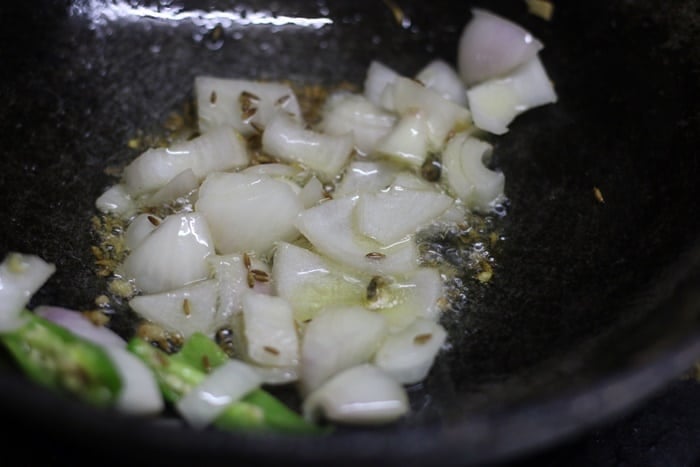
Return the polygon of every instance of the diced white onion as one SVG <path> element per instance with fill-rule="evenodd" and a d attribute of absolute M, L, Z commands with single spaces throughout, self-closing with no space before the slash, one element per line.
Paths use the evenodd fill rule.
<path fill-rule="evenodd" d="M 96 208 L 104 213 L 111 213 L 125 219 L 131 216 L 137 209 L 136 204 L 129 194 L 126 185 L 118 183 L 109 188 L 96 199 Z"/>
<path fill-rule="evenodd" d="M 128 164 L 124 170 L 124 180 L 128 191 L 132 196 L 155 190 L 164 186 L 175 177 L 190 168 L 196 177 L 200 180 L 213 171 L 223 171 L 247 166 L 250 160 L 245 143 L 241 135 L 229 127 L 219 127 L 190 140 L 177 143 L 167 148 L 152 148 L 147 150 Z"/>
<path fill-rule="evenodd" d="M 348 368 L 369 361 L 373 356 L 387 332 L 387 328 L 382 316 L 360 307 L 332 307 L 322 311 L 307 325 L 302 338 L 300 370 L 300 380 L 302 393 L 307 394 L 316 389 L 334 375 Z"/>
<path fill-rule="evenodd" d="M 391 100 L 386 100 L 383 95 L 387 86 L 393 84 L 400 74 L 383 63 L 376 60 L 371 61 L 366 73 L 363 89 L 364 94 L 367 99 L 375 105 L 386 109 L 392 111 L 394 110 Z"/>
<path fill-rule="evenodd" d="M 292 308 L 284 298 L 247 292 L 242 299 L 244 330 L 247 347 L 247 355 L 255 364 L 280 367 L 296 367 L 299 362 L 299 343 Z"/>
<path fill-rule="evenodd" d="M 543 44 L 529 32 L 517 24 L 503 17 L 486 10 L 478 8 L 472 8 L 472 18 L 466 25 L 461 34 L 458 46 L 457 66 L 461 77 L 468 86 L 504 75 L 531 59 L 543 48 Z"/>
<path fill-rule="evenodd" d="M 313 318 L 322 308 L 332 305 L 359 305 L 366 292 L 366 280 L 361 279 L 333 264 L 325 258 L 304 248 L 281 241 L 276 247 L 272 265 L 272 281 L 275 293 L 289 302 L 292 307 L 296 321 L 300 323 Z"/>
<path fill-rule="evenodd" d="M 421 113 L 425 120 L 428 130 L 428 134 L 432 151 L 441 149 L 449 133 L 453 131 L 458 131 L 468 128 L 472 125 L 470 110 L 444 98 L 437 92 L 420 84 L 409 78 L 399 77 L 392 86 L 392 90 L 397 112 L 402 115 Z"/>
<path fill-rule="evenodd" d="M 490 157 L 493 147 L 488 143 L 473 137 L 465 133 L 459 133 L 449 140 L 443 155 L 443 171 L 450 189 L 471 209 L 483 212 L 487 212 L 493 209 L 495 203 L 499 201 L 503 196 L 505 181 L 505 177 L 502 172 L 494 171 L 486 167 L 484 159 Z"/>
<path fill-rule="evenodd" d="M 200 213 L 171 214 L 134 249 L 130 253 L 122 264 L 121 273 L 127 280 L 133 280 L 137 288 L 146 293 L 157 293 L 178 288 L 192 282 L 207 278 L 209 273 L 206 258 L 214 252 L 214 245 L 209 228 L 204 217 Z"/>
<path fill-rule="evenodd" d="M 452 101 L 461 106 L 467 106 L 466 91 L 465 86 L 461 78 L 452 65 L 441 59 L 435 59 L 431 61 L 422 69 L 416 74 L 416 79 L 422 83 L 427 87 L 436 91 L 444 98 Z"/>
<path fill-rule="evenodd" d="M 385 188 L 389 186 L 394 178 L 398 170 L 396 166 L 386 161 L 372 160 L 354 160 L 347 165 L 343 173 L 340 181 L 336 186 L 334 193 L 334 197 L 343 197 L 358 194 L 364 192 L 374 192 Z"/>
<path fill-rule="evenodd" d="M 324 199 L 325 191 L 322 183 L 316 176 L 312 176 L 303 187 L 299 194 L 299 197 L 305 209 L 307 209 L 314 206 Z"/>
<path fill-rule="evenodd" d="M 298 229 L 314 246 L 320 253 L 335 261 L 365 272 L 390 274 L 410 271 L 416 268 L 418 264 L 418 253 L 416 244 L 411 238 L 389 245 L 383 245 L 355 231 L 354 209 L 357 199 L 349 197 L 344 197 L 326 201 L 314 207 L 301 212 L 297 220 Z M 380 259 L 370 253 L 381 253 Z"/>
<path fill-rule="evenodd" d="M 255 175 L 264 175 L 272 177 L 284 177 L 293 178 L 303 171 L 299 168 L 285 163 L 266 163 L 264 164 L 260 164 L 252 165 L 240 171 L 240 173 Z"/>
<path fill-rule="evenodd" d="M 168 204 L 173 202 L 180 198 L 186 197 L 195 191 L 199 185 L 199 179 L 190 167 L 177 175 L 161 188 L 152 195 L 147 198 L 142 204 L 146 206 L 159 206 L 163 204 Z"/>
<path fill-rule="evenodd" d="M 54 273 L 56 269 L 55 265 L 46 261 L 39 256 L 10 251 L 5 257 L 0 265 L 0 331 L 10 331 L 16 329 L 22 325 L 24 321 L 20 316 L 32 297 L 46 282 Z"/>
<path fill-rule="evenodd" d="M 363 95 L 346 92 L 333 94 L 329 97 L 322 111 L 322 119 L 319 125 L 319 130 L 327 134 L 340 135 L 352 133 L 356 150 L 361 154 L 367 155 L 372 152 L 378 140 L 388 133 L 392 128 L 396 120 L 395 115 L 377 106 Z"/>
<path fill-rule="evenodd" d="M 236 402 L 261 385 L 262 381 L 258 373 L 247 364 L 243 362 L 232 359 L 216 368 L 198 385 L 178 400 L 175 404 L 176 409 L 191 426 L 197 429 L 203 429 L 219 416 L 229 405 Z"/>
<path fill-rule="evenodd" d="M 270 367 L 253 365 L 252 367 L 261 378 L 263 384 L 268 385 L 284 385 L 298 381 L 298 366 L 292 367 Z"/>
<path fill-rule="evenodd" d="M 139 295 L 129 300 L 129 305 L 133 311 L 142 317 L 170 331 L 179 333 L 186 338 L 198 331 L 212 337 L 221 323 L 217 319 L 217 284 L 215 280 L 209 279 L 185 286 L 181 288 L 154 294 Z"/>
<path fill-rule="evenodd" d="M 422 114 L 418 113 L 410 113 L 402 116 L 395 126 L 382 138 L 377 142 L 374 148 L 374 153 L 379 156 L 384 157 L 399 163 L 407 164 L 414 167 L 420 167 L 424 162 L 428 154 L 430 146 L 430 132 L 426 120 Z"/>
<path fill-rule="evenodd" d="M 41 305 L 34 309 L 35 314 L 56 324 L 87 340 L 104 347 L 111 347 L 126 348 L 126 341 L 114 331 L 104 326 L 96 325 L 79 311 L 60 307 Z"/>
<path fill-rule="evenodd" d="M 104 348 L 115 365 L 121 380 L 121 388 L 115 406 L 121 412 L 134 415 L 157 415 L 163 411 L 165 404 L 162 394 L 152 370 L 139 358 L 125 349 L 120 347 L 109 346 Z"/>
<path fill-rule="evenodd" d="M 496 134 L 505 134 L 508 130 L 508 125 L 520 114 L 532 108 L 557 101 L 557 96 L 538 55 L 528 62 L 519 67 L 506 77 L 487 81 L 477 85 L 470 89 L 467 94 L 475 125 L 481 129 Z"/>
<path fill-rule="evenodd" d="M 277 113 L 270 121 L 263 134 L 262 141 L 262 148 L 265 153 L 291 163 L 298 163 L 316 172 L 316 175 L 326 181 L 330 181 L 341 172 L 353 151 L 354 141 L 352 134 L 334 135 L 325 134 L 305 128 L 301 123 L 282 113 Z"/>
<path fill-rule="evenodd" d="M 436 357 L 447 337 L 446 331 L 440 324 L 428 319 L 418 319 L 405 329 L 398 333 L 390 335 L 384 340 L 374 357 L 373 363 L 390 375 L 400 383 L 405 384 L 414 384 L 424 379 L 430 370 Z"/>
<path fill-rule="evenodd" d="M 199 191 L 199 197 L 194 209 L 206 218 L 211 229 L 217 253 L 222 254 L 251 251 L 263 256 L 270 250 L 275 242 L 280 240 L 291 241 L 299 235 L 295 223 L 296 217 L 303 208 L 301 200 L 286 182 L 264 175 L 218 172 L 209 175 L 202 184 Z"/>
<path fill-rule="evenodd" d="M 334 376 L 304 400 L 303 407 L 303 413 L 306 419 L 314 421 L 324 418 L 332 422 L 347 424 L 384 424 L 396 421 L 409 411 L 409 405 L 406 390 L 394 379 L 378 368 L 370 364 L 363 364 L 348 369 Z"/>
<path fill-rule="evenodd" d="M 227 126 L 232 127 L 245 136 L 253 135 L 261 128 L 266 127 L 273 115 L 279 111 L 289 114 L 296 118 L 301 118 L 301 113 L 297 98 L 292 89 L 287 85 L 282 83 L 222 78 L 211 76 L 196 76 L 194 83 L 194 89 L 197 102 L 198 124 L 201 132 L 206 132 L 221 126 Z M 252 115 L 248 115 L 244 111 L 245 106 L 249 108 Z"/>
<path fill-rule="evenodd" d="M 128 226 L 125 233 L 125 244 L 127 248 L 132 251 L 152 232 L 162 223 L 162 219 L 154 215 L 145 213 L 141 213 L 132 219 Z"/>
<path fill-rule="evenodd" d="M 420 228 L 443 213 L 454 201 L 450 196 L 434 191 L 399 189 L 392 189 L 385 191 L 360 195 L 355 209 L 358 229 L 361 233 L 383 244 L 392 244 L 412 235 Z"/>

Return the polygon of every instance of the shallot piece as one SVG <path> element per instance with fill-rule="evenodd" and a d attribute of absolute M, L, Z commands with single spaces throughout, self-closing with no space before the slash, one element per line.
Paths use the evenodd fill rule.
<path fill-rule="evenodd" d="M 459 40 L 457 61 L 459 73 L 468 87 L 472 86 L 480 82 L 502 76 L 535 57 L 543 47 L 543 43 L 521 26 L 505 18 L 483 9 L 472 8 L 473 17 L 464 28 Z"/>

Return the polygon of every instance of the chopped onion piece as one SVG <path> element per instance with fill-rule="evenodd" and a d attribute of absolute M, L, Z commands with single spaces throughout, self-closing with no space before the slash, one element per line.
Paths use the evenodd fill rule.
<path fill-rule="evenodd" d="M 56 324 L 87 340 L 99 345 L 106 347 L 111 347 L 126 348 L 126 341 L 114 331 L 104 326 L 94 324 L 94 323 L 79 311 L 60 307 L 41 305 L 34 310 L 35 314 Z"/>
<path fill-rule="evenodd" d="M 5 257 L 0 265 L 0 331 L 10 331 L 16 329 L 22 325 L 24 321 L 20 315 L 29 302 L 31 298 L 55 272 L 56 268 L 54 264 L 47 262 L 38 256 L 34 255 L 15 252 L 10 252 Z"/>
<path fill-rule="evenodd" d="M 444 98 L 454 102 L 461 106 L 467 106 L 466 91 L 465 86 L 461 78 L 453 66 L 441 59 L 434 59 L 416 74 L 416 79 L 422 83 L 427 87 L 436 91 Z"/>
<path fill-rule="evenodd" d="M 167 148 L 153 148 L 149 149 L 130 162 L 124 170 L 124 180 L 128 191 L 132 196 L 141 194 L 161 188 L 185 170 L 191 169 L 199 181 L 212 171 L 223 171 L 247 166 L 250 161 L 245 142 L 240 134 L 229 127 L 220 127 L 189 140 L 177 143 Z"/>
<path fill-rule="evenodd" d="M 125 233 L 125 244 L 127 248 L 132 251 L 152 232 L 162 223 L 163 219 L 151 214 L 143 213 L 136 216 L 129 224 Z"/>
<path fill-rule="evenodd" d="M 137 209 L 137 207 L 134 201 L 129 194 L 126 185 L 119 183 L 109 188 L 96 199 L 96 208 L 104 213 L 110 213 L 125 219 L 131 216 Z"/>
<path fill-rule="evenodd" d="M 301 212 L 297 220 L 297 226 L 302 234 L 307 238 L 320 253 L 333 260 L 364 272 L 384 274 L 403 273 L 410 271 L 416 268 L 418 264 L 418 256 L 417 245 L 411 238 L 389 245 L 384 245 L 356 232 L 354 228 L 354 210 L 357 198 L 346 197 L 326 201 L 317 206 Z"/>
<path fill-rule="evenodd" d="M 409 78 L 399 77 L 392 86 L 392 90 L 397 112 L 402 115 L 413 114 L 420 112 L 425 120 L 428 130 L 428 134 L 432 151 L 441 149 L 449 133 L 453 131 L 458 131 L 468 128 L 472 125 L 470 110 L 444 98 L 437 92 L 424 86 Z"/>
<path fill-rule="evenodd" d="M 374 276 L 367 285 L 364 298 L 364 306 L 379 313 L 384 317 L 391 332 L 397 332 L 405 328 L 418 318 L 437 320 L 441 309 L 441 300 L 444 296 L 444 286 L 439 271 L 434 268 L 422 267 L 406 275 L 394 276 Z"/>
<path fill-rule="evenodd" d="M 543 44 L 529 32 L 517 24 L 501 16 L 480 8 L 472 8 L 472 19 L 467 23 L 460 36 L 457 61 L 459 73 L 468 87 L 480 82 L 502 76 L 532 59 L 543 48 Z"/>
<path fill-rule="evenodd" d="M 121 273 L 127 280 L 133 280 L 137 288 L 146 293 L 156 293 L 174 289 L 195 281 L 207 278 L 209 273 L 206 258 L 214 252 L 213 242 L 209 228 L 204 217 L 198 213 L 168 215 L 160 225 L 143 240 L 128 256 L 122 265 Z"/>
<path fill-rule="evenodd" d="M 292 307 L 296 321 L 300 323 L 313 318 L 322 308 L 333 305 L 356 305 L 361 303 L 366 291 L 366 280 L 363 280 L 333 264 L 325 258 L 304 248 L 280 241 L 275 250 L 272 265 L 272 281 L 275 293 L 289 302 Z"/>
<path fill-rule="evenodd" d="M 299 193 L 299 197 L 305 209 L 310 208 L 318 204 L 321 200 L 325 199 L 325 191 L 322 183 L 316 176 L 312 176 L 303 187 Z"/>
<path fill-rule="evenodd" d="M 493 148 L 489 143 L 470 136 L 465 133 L 459 133 L 449 140 L 443 153 L 443 170 L 446 176 L 448 186 L 469 208 L 477 211 L 486 212 L 492 210 L 495 204 L 503 197 L 505 180 L 503 173 L 491 170 L 485 166 L 484 159 L 490 157 Z"/>
<path fill-rule="evenodd" d="M 451 197 L 435 191 L 413 190 L 394 188 L 389 190 L 373 193 L 365 193 L 360 195 L 355 209 L 358 229 L 361 233 L 383 244 L 393 244 L 413 234 L 420 228 L 443 213 L 454 201 Z"/>
<path fill-rule="evenodd" d="M 270 155 L 291 163 L 298 163 L 316 172 L 317 176 L 328 182 L 338 175 L 349 159 L 353 151 L 354 141 L 352 134 L 348 133 L 343 135 L 329 135 L 307 129 L 299 122 L 282 113 L 277 113 L 270 121 L 263 134 L 262 141 L 263 151 Z"/>
<path fill-rule="evenodd" d="M 197 429 L 202 429 L 209 425 L 226 407 L 239 400 L 252 391 L 260 387 L 262 381 L 258 373 L 247 364 L 243 362 L 231 359 L 222 365 L 216 368 L 199 384 L 175 403 L 176 409 L 191 426 Z"/>
<path fill-rule="evenodd" d="M 280 367 L 296 367 L 299 362 L 299 343 L 291 305 L 284 298 L 249 292 L 242 297 L 242 303 L 245 337 L 247 345 L 247 355 L 255 364 Z"/>
<path fill-rule="evenodd" d="M 199 180 L 192 169 L 188 168 L 177 175 L 165 185 L 141 203 L 145 206 L 157 206 L 174 202 L 178 199 L 186 197 L 193 193 L 199 187 Z"/>
<path fill-rule="evenodd" d="M 156 379 L 150 368 L 146 366 L 144 362 L 124 348 L 109 346 L 105 350 L 116 367 L 121 379 L 121 387 L 115 407 L 123 413 L 135 415 L 155 415 L 161 413 L 165 406 L 164 400 Z"/>
<path fill-rule="evenodd" d="M 414 167 L 420 167 L 425 160 L 428 154 L 430 145 L 429 138 L 430 131 L 427 123 L 423 115 L 419 113 L 412 113 L 402 116 L 392 130 L 377 142 L 374 149 L 374 153 L 380 156 L 386 157 L 396 162 L 407 164 Z"/>
<path fill-rule="evenodd" d="M 447 334 L 445 330 L 440 324 L 428 319 L 417 319 L 408 327 L 398 333 L 390 335 L 384 340 L 374 357 L 373 363 L 390 375 L 400 383 L 405 384 L 414 384 L 424 379 L 430 370 L 439 351 L 446 340 Z"/>
<path fill-rule="evenodd" d="M 364 192 L 374 192 L 385 188 L 390 185 L 398 170 L 395 165 L 385 161 L 374 160 L 370 161 L 362 160 L 354 160 L 347 165 L 343 173 L 340 181 L 337 185 L 333 193 L 335 197 L 343 197 L 358 194 Z"/>
<path fill-rule="evenodd" d="M 346 369 L 359 364 L 368 362 L 373 356 L 388 331 L 383 316 L 359 307 L 333 307 L 322 310 L 307 326 L 302 337 L 300 369 L 300 380 L 302 393 L 307 394 L 316 389 L 334 375 Z"/>
<path fill-rule="evenodd" d="M 368 67 L 364 83 L 363 91 L 366 98 L 376 106 L 385 108 L 387 110 L 393 111 L 394 109 L 392 98 L 387 99 L 384 95 L 387 86 L 393 84 L 401 75 L 383 63 L 373 59 Z"/>
<path fill-rule="evenodd" d="M 298 381 L 298 367 L 276 367 L 254 366 L 250 367 L 257 372 L 260 377 L 263 384 L 270 385 L 284 385 Z"/>
<path fill-rule="evenodd" d="M 240 173 L 255 175 L 264 175 L 272 177 L 283 177 L 292 178 L 298 175 L 303 171 L 299 168 L 285 163 L 267 163 L 263 164 L 252 165 L 240 171 Z"/>
<path fill-rule="evenodd" d="M 130 307 L 140 316 L 170 331 L 180 333 L 185 339 L 196 332 L 200 332 L 212 337 L 218 327 L 222 324 L 217 318 L 217 281 L 210 279 L 185 286 L 181 288 L 161 293 L 141 295 L 132 298 L 129 302 Z"/>
<path fill-rule="evenodd" d="M 392 128 L 396 120 L 395 115 L 377 106 L 363 95 L 346 92 L 338 92 L 329 97 L 322 111 L 322 119 L 319 125 L 319 130 L 326 134 L 337 135 L 352 133 L 356 150 L 361 154 L 366 155 L 371 153 L 378 140 L 388 133 Z"/>
<path fill-rule="evenodd" d="M 391 189 L 398 190 L 416 190 L 436 192 L 440 190 L 438 186 L 434 183 L 430 182 L 423 178 L 408 170 L 402 170 L 396 174 L 390 186 Z"/>
<path fill-rule="evenodd" d="M 198 123 L 200 131 L 206 132 L 220 126 L 231 126 L 246 137 L 257 133 L 257 129 L 266 127 L 273 115 L 279 111 L 286 113 L 296 118 L 300 118 L 301 113 L 297 98 L 291 87 L 285 84 L 273 82 L 264 82 L 248 80 L 220 78 L 211 76 L 196 76 L 194 83 L 194 88 L 197 101 Z"/>
<path fill-rule="evenodd" d="M 557 101 L 557 96 L 540 59 L 536 56 L 530 61 L 514 70 L 512 74 L 506 77 L 487 81 L 475 86 L 469 90 L 467 94 L 475 125 L 481 129 L 496 134 L 505 134 L 508 130 L 508 125 L 520 114 L 532 108 L 540 106 Z"/>
<path fill-rule="evenodd" d="M 408 397 L 404 388 L 393 378 L 375 366 L 368 364 L 362 364 L 348 369 L 334 376 L 305 399 L 302 408 L 305 418 L 311 421 L 317 421 L 323 417 L 333 422 L 348 424 L 383 424 L 392 422 L 397 420 L 409 411 Z"/>
<path fill-rule="evenodd" d="M 246 251 L 264 255 L 271 249 L 275 242 L 281 240 L 290 241 L 298 237 L 299 233 L 295 225 L 296 216 L 304 209 L 301 200 L 287 183 L 265 175 L 217 172 L 209 175 L 202 184 L 199 191 L 199 197 L 194 209 L 203 215 L 209 223 L 217 253 L 226 254 Z"/>

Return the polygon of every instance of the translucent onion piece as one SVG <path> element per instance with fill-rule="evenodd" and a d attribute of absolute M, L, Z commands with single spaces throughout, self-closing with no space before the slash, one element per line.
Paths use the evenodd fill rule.
<path fill-rule="evenodd" d="M 516 116 L 532 108 L 557 101 L 557 96 L 551 82 L 548 77 L 540 59 L 536 56 L 528 62 L 514 70 L 512 74 L 502 78 L 487 81 L 470 88 L 467 94 L 475 125 L 481 129 L 496 134 L 505 134 L 508 130 L 508 126 Z"/>
<path fill-rule="evenodd" d="M 186 394 L 175 403 L 175 408 L 191 426 L 197 429 L 202 429 L 209 425 L 227 406 L 239 400 L 247 394 L 260 386 L 263 382 L 257 372 L 246 363 L 232 359 L 212 371 L 205 380 Z"/>
<path fill-rule="evenodd" d="M 109 188 L 96 199 L 96 208 L 103 213 L 110 213 L 125 219 L 132 215 L 137 209 L 136 204 L 129 194 L 126 185 L 117 183 Z"/>
<path fill-rule="evenodd" d="M 219 170 L 223 171 L 247 166 L 250 160 L 244 141 L 240 134 L 231 128 L 220 127 L 190 140 L 177 143 L 168 148 L 151 148 L 140 155 L 127 165 L 124 171 L 124 180 L 128 191 L 132 196 L 155 190 L 164 186 L 175 177 L 190 168 L 199 181 L 211 172 Z"/>
<path fill-rule="evenodd" d="M 388 133 L 392 128 L 396 120 L 395 115 L 377 106 L 363 95 L 346 92 L 332 94 L 326 102 L 322 111 L 322 119 L 319 125 L 319 130 L 327 134 L 336 135 L 352 134 L 356 150 L 361 154 L 366 155 L 371 153 L 378 140 Z"/>
<path fill-rule="evenodd" d="M 441 59 L 434 59 L 416 74 L 416 79 L 422 83 L 427 87 L 436 91 L 444 98 L 454 102 L 461 106 L 467 106 L 466 91 L 465 86 L 461 78 L 455 69 L 448 63 Z"/>
<path fill-rule="evenodd" d="M 378 368 L 370 364 L 363 364 L 348 369 L 336 375 L 305 399 L 302 408 L 305 418 L 311 421 L 318 421 L 321 417 L 336 423 L 365 425 L 390 423 L 396 421 L 409 411 L 408 397 L 404 388 L 393 378 Z"/>
<path fill-rule="evenodd" d="M 419 190 L 436 192 L 440 190 L 436 184 L 428 181 L 421 177 L 417 176 L 414 172 L 407 170 L 402 170 L 396 174 L 391 184 L 390 188 L 397 190 Z"/>
<path fill-rule="evenodd" d="M 272 268 L 272 281 L 275 293 L 289 302 L 292 307 L 296 321 L 300 323 L 313 318 L 322 308 L 333 305 L 360 305 L 366 292 L 367 279 L 362 279 L 332 263 L 325 258 L 304 248 L 280 241 L 275 250 Z"/>
<path fill-rule="evenodd" d="M 276 241 L 290 241 L 299 236 L 295 223 L 297 216 L 303 209 L 302 201 L 287 183 L 265 175 L 256 175 L 237 173 L 213 173 L 206 178 L 200 188 L 195 210 L 203 215 L 210 225 L 217 253 L 226 254 L 246 251 L 264 255 L 270 250 Z"/>
<path fill-rule="evenodd" d="M 302 337 L 300 369 L 300 380 L 302 393 L 307 394 L 316 389 L 334 375 L 346 369 L 359 364 L 368 362 L 373 356 L 388 331 L 383 316 L 359 307 L 332 307 L 322 310 L 307 326 Z"/>
<path fill-rule="evenodd" d="M 162 224 L 162 219 L 152 214 L 143 213 L 136 216 L 129 224 L 125 233 L 125 244 L 128 249 L 133 251 L 143 240 L 147 238 L 149 234 L 155 230 L 158 225 Z"/>
<path fill-rule="evenodd" d="M 283 298 L 250 292 L 243 295 L 242 302 L 244 328 L 248 357 L 256 364 L 281 367 L 296 367 L 299 362 L 299 343 L 291 305 Z"/>
<path fill-rule="evenodd" d="M 153 372 L 139 358 L 123 348 L 110 346 L 105 348 L 111 360 L 115 365 L 120 376 L 122 385 L 115 406 L 120 412 L 135 415 L 156 415 L 162 412 L 165 407 L 165 402 Z"/>
<path fill-rule="evenodd" d="M 199 180 L 192 169 L 187 169 L 177 175 L 165 185 L 141 203 L 145 206 L 159 206 L 163 204 L 169 204 L 180 198 L 183 198 L 189 195 L 197 189 L 199 185 Z"/>
<path fill-rule="evenodd" d="M 230 322 L 231 318 L 242 311 L 242 296 L 251 289 L 250 284 L 254 284 L 252 290 L 258 293 L 270 293 L 270 283 L 255 279 L 255 272 L 258 271 L 269 275 L 270 269 L 267 264 L 250 254 L 246 254 L 251 266 L 247 267 L 242 254 L 237 253 L 228 255 L 212 255 L 207 259 L 214 278 L 217 282 L 218 292 L 217 320 L 223 323 Z"/>
<path fill-rule="evenodd" d="M 355 228 L 354 211 L 357 199 L 349 197 L 344 197 L 326 201 L 315 207 L 302 211 L 297 220 L 298 229 L 313 245 L 320 253 L 337 262 L 364 272 L 383 274 L 404 273 L 415 269 L 418 264 L 418 253 L 416 243 L 410 238 L 400 242 L 389 245 L 384 245 L 358 233 Z"/>
<path fill-rule="evenodd" d="M 311 208 L 316 205 L 325 198 L 325 191 L 322 183 L 316 176 L 312 176 L 303 187 L 299 194 L 299 197 L 305 209 Z"/>
<path fill-rule="evenodd" d="M 356 207 L 357 228 L 363 234 L 383 244 L 391 244 L 399 241 L 413 234 L 420 228 L 442 214 L 454 201 L 451 197 L 435 191 L 413 190 L 395 188 L 386 191 L 371 193 L 365 193 L 359 196 Z"/>
<path fill-rule="evenodd" d="M 437 320 L 441 310 L 441 300 L 444 296 L 444 285 L 438 269 L 423 267 L 405 275 L 390 277 L 375 276 L 373 285 L 368 283 L 365 291 L 364 306 L 382 315 L 385 319 L 391 333 L 400 331 L 408 326 L 418 318 Z"/>
<path fill-rule="evenodd" d="M 301 113 L 297 98 L 292 89 L 286 84 L 271 82 L 261 82 L 248 80 L 220 78 L 211 76 L 196 76 L 194 83 L 194 88 L 197 101 L 198 123 L 200 131 L 205 132 L 220 126 L 231 126 L 246 137 L 257 133 L 256 125 L 259 129 L 266 127 L 273 115 L 278 111 L 282 111 L 291 115 L 295 118 L 300 118 Z"/>
<path fill-rule="evenodd" d="M 364 192 L 374 192 L 388 187 L 394 179 L 398 170 L 395 165 L 385 161 L 376 161 L 354 160 L 346 166 L 340 181 L 337 185 L 333 193 L 335 197 L 343 197 L 358 194 Z"/>
<path fill-rule="evenodd" d="M 242 173 L 253 175 L 266 175 L 272 177 L 285 177 L 292 178 L 298 175 L 303 171 L 299 168 L 285 163 L 267 163 L 261 164 L 252 165 L 240 171 Z"/>
<path fill-rule="evenodd" d="M 206 280 L 177 289 L 161 293 L 136 296 L 129 301 L 130 306 L 137 314 L 169 331 L 180 333 L 185 339 L 196 332 L 200 332 L 213 337 L 217 329 L 221 324 L 217 319 L 217 284 L 215 280 Z"/>
<path fill-rule="evenodd" d="M 363 88 L 364 96 L 376 106 L 384 108 L 393 112 L 394 108 L 390 98 L 388 101 L 383 95 L 387 86 L 392 84 L 401 75 L 380 61 L 372 60 L 367 70 Z"/>
<path fill-rule="evenodd" d="M 457 62 L 459 73 L 467 86 L 472 86 L 477 83 L 504 75 L 533 58 L 543 48 L 543 44 L 530 33 L 519 25 L 503 17 L 483 9 L 472 8 L 473 17 L 466 25 L 461 34 L 458 46 Z"/>
<path fill-rule="evenodd" d="M 424 379 L 429 372 L 439 351 L 446 340 L 447 334 L 444 328 L 433 320 L 423 319 L 416 319 L 411 325 L 400 332 L 389 336 L 384 340 L 374 357 L 373 363 L 390 375 L 400 383 L 405 384 L 414 384 Z"/>
<path fill-rule="evenodd" d="M 458 131 L 469 128 L 472 124 L 470 110 L 442 97 L 439 93 L 408 78 L 399 77 L 392 86 L 392 90 L 396 107 L 396 111 L 402 115 L 420 113 L 426 122 L 431 149 L 436 150 L 441 149 L 448 134 L 453 131 Z"/>
<path fill-rule="evenodd" d="M 206 258 L 214 252 L 214 245 L 209 228 L 204 217 L 199 213 L 171 214 L 130 253 L 122 265 L 120 273 L 128 280 L 133 280 L 137 288 L 146 293 L 156 293 L 178 288 L 192 282 L 207 278 L 209 273 Z"/>
<path fill-rule="evenodd" d="M 298 381 L 298 367 L 269 367 L 252 365 L 251 368 L 255 370 L 261 378 L 263 384 L 268 385 L 284 385 Z"/>
<path fill-rule="evenodd" d="M 407 164 L 414 167 L 420 167 L 425 160 L 428 154 L 430 146 L 430 131 L 424 116 L 419 113 L 413 113 L 402 116 L 392 130 L 377 142 L 374 148 L 374 153 L 380 156 L 385 157 L 395 162 Z"/>
<path fill-rule="evenodd" d="M 126 348 L 126 341 L 114 331 L 104 326 L 96 325 L 80 312 L 75 310 L 59 307 L 42 305 L 35 308 L 34 313 L 43 318 L 53 322 L 79 336 L 96 344 L 106 347 L 113 347 Z"/>
<path fill-rule="evenodd" d="M 56 269 L 55 265 L 44 260 L 38 256 L 34 255 L 15 252 L 9 252 L 0 264 L 0 331 L 10 331 L 21 326 L 24 321 L 20 315 L 32 297 L 54 273 Z"/>
<path fill-rule="evenodd" d="M 459 133 L 449 140 L 443 155 L 443 171 L 450 189 L 471 209 L 482 212 L 489 212 L 499 200 L 503 197 L 505 181 L 505 177 L 502 172 L 494 171 L 486 167 L 484 159 L 488 159 L 491 155 L 493 148 L 489 143 L 470 136 L 465 133 Z"/>
<path fill-rule="evenodd" d="M 307 129 L 299 122 L 282 113 L 278 113 L 270 121 L 263 134 L 262 141 L 263 151 L 270 155 L 291 163 L 298 163 L 316 172 L 317 176 L 325 181 L 329 181 L 338 175 L 347 162 L 353 150 L 354 142 L 353 136 L 349 133 L 342 135 L 329 135 Z"/>

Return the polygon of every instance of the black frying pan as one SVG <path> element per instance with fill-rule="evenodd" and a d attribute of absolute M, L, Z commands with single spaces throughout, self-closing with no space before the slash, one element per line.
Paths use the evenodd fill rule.
<path fill-rule="evenodd" d="M 3 4 L 0 8 L 0 103 L 0 134 L 4 165 L 0 173 L 0 244 L 5 251 L 36 253 L 57 265 L 57 272 L 33 301 L 87 309 L 105 285 L 94 273 L 90 222 L 96 197 L 116 179 L 103 169 L 124 164 L 137 154 L 125 144 L 137 131 L 155 129 L 190 96 L 194 76 L 201 74 L 332 84 L 344 79 L 361 85 L 369 61 L 376 58 L 409 75 L 437 56 L 454 63 L 458 36 L 470 16 L 469 5 L 484 6 L 525 26 L 546 43 L 542 58 L 559 94 L 559 103 L 520 115 L 508 134 L 495 140 L 495 166 L 505 171 L 510 208 L 502 221 L 506 237 L 493 281 L 486 288 L 467 280 L 464 314 L 447 322 L 453 347 L 441 355 L 425 383 L 411 389 L 413 414 L 398 426 L 343 431 L 325 440 L 193 431 L 168 423 L 143 421 L 94 410 L 31 385 L 6 361 L 0 369 L 0 405 L 20 434 L 54 438 L 89 453 L 127 460 L 159 458 L 167 462 L 293 464 L 462 465 L 502 460 L 557 442 L 635 406 L 687 369 L 700 355 L 700 273 L 698 179 L 700 175 L 700 128 L 696 101 L 700 67 L 700 2 L 608 1 L 558 2 L 551 23 L 529 14 L 523 1 L 463 2 L 397 2 L 411 23 L 399 24 L 385 1 L 281 2 L 160 2 L 165 5 L 90 1 Z M 225 24 L 222 43 L 211 37 L 194 40 L 203 30 L 196 22 L 230 10 L 269 21 L 264 25 Z M 284 17 L 327 18 L 331 23 L 317 29 L 285 23 Z M 602 191 L 604 204 L 593 196 L 594 186 Z"/>

